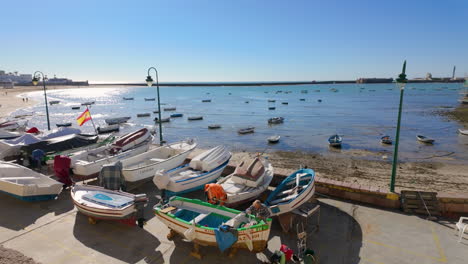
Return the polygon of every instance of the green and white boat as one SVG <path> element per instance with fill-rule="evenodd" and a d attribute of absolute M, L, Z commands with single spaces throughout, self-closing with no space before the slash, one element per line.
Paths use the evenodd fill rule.
<path fill-rule="evenodd" d="M 251 215 L 247 216 L 240 211 L 222 206 L 215 205 L 195 199 L 190 199 L 177 196 L 173 196 L 165 205 L 155 205 L 154 210 L 156 215 L 171 231 L 168 237 L 177 234 L 181 235 L 188 240 L 203 246 L 219 246 L 216 238 L 215 231 L 219 226 L 224 225 L 230 226 L 238 232 L 237 241 L 229 247 L 235 249 L 242 248 L 247 249 L 253 252 L 262 252 L 267 246 L 270 230 L 272 220 L 268 218 L 265 222 Z"/>

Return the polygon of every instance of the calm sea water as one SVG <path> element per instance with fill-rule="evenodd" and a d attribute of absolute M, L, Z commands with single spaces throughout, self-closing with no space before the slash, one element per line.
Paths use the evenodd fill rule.
<path fill-rule="evenodd" d="M 247 150 L 254 151 L 295 150 L 322 152 L 332 152 L 327 143 L 327 138 L 332 134 L 338 133 L 343 136 L 344 143 L 341 152 L 345 153 L 351 149 L 361 149 L 392 152 L 393 147 L 380 145 L 380 137 L 388 134 L 394 139 L 395 135 L 399 98 L 399 89 L 393 84 L 338 84 L 334 85 L 310 85 L 235 87 L 160 87 L 162 108 L 172 106 L 178 109 L 172 112 L 162 112 L 162 118 L 174 113 L 181 113 L 185 116 L 178 118 L 172 118 L 170 123 L 163 123 L 163 138 L 170 142 L 188 138 L 196 138 L 201 147 L 209 147 L 224 143 L 235 151 Z M 468 160 L 468 137 L 456 134 L 459 124 L 433 113 L 436 111 L 456 107 L 462 84 L 408 84 L 405 90 L 403 109 L 400 149 L 400 157 L 407 160 L 428 158 L 434 155 L 444 155 L 454 152 L 450 157 L 462 162 Z M 85 109 L 72 110 L 71 107 L 86 101 L 97 102 L 90 109 L 96 125 L 104 125 L 104 118 L 124 116 L 131 116 L 129 123 L 122 126 L 121 133 L 132 131 L 140 127 L 153 127 L 157 101 L 144 101 L 144 98 L 156 98 L 156 88 L 142 87 L 129 88 L 113 87 L 109 88 L 89 88 L 48 91 L 48 100 L 60 100 L 60 104 L 49 106 L 52 127 L 57 123 L 72 122 L 74 127 L 78 127 L 75 120 Z M 32 111 L 36 116 L 28 123 L 41 129 L 46 129 L 46 120 L 44 102 L 33 107 L 21 111 Z M 416 142 L 416 134 L 428 135 L 436 140 L 434 146 L 427 146 Z M 267 119 L 276 116 L 285 117 L 285 123 L 276 125 L 268 125 Z M 236 130 L 253 125 L 256 133 L 244 135 L 239 135 Z M 267 137 L 276 134 L 282 136 L 280 143 L 273 145 L 267 143 Z M 40 102 L 43 102 L 43 93 L 39 91 L 26 95 Z M 92 124 L 88 122 L 80 128 L 85 132 L 93 132 Z M 203 121 L 187 121 L 188 116 L 203 115 Z M 216 130 L 210 130 L 206 127 L 210 124 L 220 124 L 223 128 Z M 151 117 L 136 118 L 137 113 L 151 113 Z M 123 100 L 123 97 L 135 97 L 132 101 Z M 203 103 L 202 99 L 211 99 L 211 103 Z M 275 99 L 276 103 L 269 103 L 268 99 Z M 277 110 L 269 110 L 273 105 Z M 338 92 L 330 91 L 334 87 Z M 309 93 L 300 93 L 305 89 Z M 282 102 L 289 102 L 285 106 Z"/>

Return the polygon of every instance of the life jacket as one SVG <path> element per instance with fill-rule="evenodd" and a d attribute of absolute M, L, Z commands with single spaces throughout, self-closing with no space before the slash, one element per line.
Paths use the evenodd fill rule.
<path fill-rule="evenodd" d="M 213 183 L 211 183 L 205 185 L 205 189 L 204 189 L 207 200 L 209 203 L 217 205 L 224 205 L 224 204 L 227 200 L 227 195 L 221 185 Z"/>

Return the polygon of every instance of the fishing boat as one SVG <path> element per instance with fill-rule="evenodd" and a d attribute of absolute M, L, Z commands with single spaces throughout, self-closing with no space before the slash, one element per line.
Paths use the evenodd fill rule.
<path fill-rule="evenodd" d="M 290 212 L 299 207 L 310 200 L 314 194 L 315 190 L 315 172 L 311 169 L 300 169 L 289 176 L 271 193 L 265 201 L 265 205 L 269 206 L 272 216 L 278 215 Z"/>
<path fill-rule="evenodd" d="M 145 101 L 155 101 L 155 98 L 144 98 Z"/>
<path fill-rule="evenodd" d="M 201 101 L 203 102 L 211 102 L 211 99 L 205 99 L 203 100 Z"/>
<path fill-rule="evenodd" d="M 126 181 L 131 182 L 135 182 L 146 179 L 150 179 L 154 177 L 156 172 L 160 170 L 168 170 L 178 166 L 184 162 L 184 161 L 197 145 L 192 139 L 187 141 L 184 141 L 161 146 L 152 149 L 143 153 L 122 159 L 121 160 L 123 168 L 122 170 L 122 174 Z"/>
<path fill-rule="evenodd" d="M 177 114 L 171 114 L 170 117 L 172 118 L 183 117 L 183 114 L 179 113 L 175 113 Z"/>
<path fill-rule="evenodd" d="M 54 199 L 59 195 L 63 188 L 63 184 L 48 177 L 42 174 L 22 166 L 8 162 L 0 161 L 0 191 L 7 194 L 22 200 L 29 201 L 37 201 Z M 4 214 L 8 214 L 6 211 Z"/>
<path fill-rule="evenodd" d="M 72 106 L 71 109 L 74 110 L 79 110 L 80 108 L 80 106 Z"/>
<path fill-rule="evenodd" d="M 138 116 L 136 117 L 148 117 L 152 115 L 149 113 L 140 113 L 136 115 Z"/>
<path fill-rule="evenodd" d="M 1 129 L 0 130 L 0 140 L 7 140 L 16 138 L 20 136 L 21 136 L 21 134 L 17 132 L 12 132 Z"/>
<path fill-rule="evenodd" d="M 123 100 L 134 100 L 134 97 L 123 97 Z"/>
<path fill-rule="evenodd" d="M 322 100 L 320 99 L 318 99 L 318 102 L 322 102 Z"/>
<path fill-rule="evenodd" d="M 282 117 L 274 117 L 269 119 L 268 120 L 268 124 L 279 124 L 284 122 L 284 118 Z"/>
<path fill-rule="evenodd" d="M 225 168 L 227 166 L 232 155 L 224 146 L 217 146 L 196 156 L 187 164 L 165 171 L 157 171 L 153 179 L 154 184 L 161 190 L 166 190 L 166 195 L 169 196 L 179 195 L 185 193 L 190 192 L 204 188 L 205 184 L 213 182 L 218 179 Z"/>
<path fill-rule="evenodd" d="M 103 127 L 99 126 L 98 125 L 97 130 L 98 134 L 104 134 L 113 132 L 117 132 L 121 129 L 120 128 L 119 124 L 115 124 L 113 125 L 108 125 Z"/>
<path fill-rule="evenodd" d="M 190 116 L 189 118 L 188 116 L 188 120 L 192 121 L 195 120 L 203 120 L 203 116 Z"/>
<path fill-rule="evenodd" d="M 305 101 L 305 98 L 301 98 L 300 101 Z"/>
<path fill-rule="evenodd" d="M 158 118 L 157 117 L 153 120 L 157 123 L 162 123 L 170 122 L 170 118 L 169 117 L 165 118 L 161 118 L 161 121 L 159 122 Z"/>
<path fill-rule="evenodd" d="M 278 143 L 280 139 L 280 136 L 278 135 L 274 135 L 267 138 L 267 139 L 269 143 Z"/>
<path fill-rule="evenodd" d="M 458 130 L 460 134 L 464 135 L 468 135 L 468 129 L 460 129 Z"/>
<path fill-rule="evenodd" d="M 269 98 L 268 102 L 274 102 L 272 103 L 276 102 L 276 100 L 270 99 Z"/>
<path fill-rule="evenodd" d="M 113 125 L 118 124 L 125 123 L 132 118 L 130 117 L 126 116 L 128 117 L 121 117 L 111 118 L 105 119 L 105 122 L 109 125 Z"/>
<path fill-rule="evenodd" d="M 48 104 L 53 105 L 58 104 L 61 102 L 57 100 L 53 100 L 48 102 L 50 103 Z"/>
<path fill-rule="evenodd" d="M 254 127 L 246 127 L 248 128 L 239 129 L 238 132 L 240 134 L 244 134 L 253 133 L 255 132 L 254 128 L 255 129 Z"/>
<path fill-rule="evenodd" d="M 95 104 L 95 101 L 89 101 L 81 103 L 81 105 L 85 106 L 89 106 Z"/>
<path fill-rule="evenodd" d="M 208 129 L 220 129 L 221 127 L 221 125 L 219 124 L 211 124 L 213 125 L 208 125 Z"/>
<path fill-rule="evenodd" d="M 342 137 L 336 134 L 331 136 L 328 139 L 329 145 L 333 147 L 341 147 L 342 141 Z"/>
<path fill-rule="evenodd" d="M 71 197 L 75 206 L 79 212 L 87 216 L 90 223 L 95 223 L 96 219 L 111 220 L 117 220 L 127 223 L 136 224 L 140 227 L 143 227 L 145 221 L 143 217 L 144 208 L 148 201 L 146 194 L 134 194 L 118 191 L 109 190 L 98 186 L 84 185 L 74 185 L 71 190 Z"/>
<path fill-rule="evenodd" d="M 391 140 L 390 136 L 386 135 L 386 136 L 381 137 L 381 143 L 384 144 L 390 145 L 392 144 L 392 140 Z"/>
<path fill-rule="evenodd" d="M 34 150 L 40 149 L 46 153 L 51 153 L 56 152 L 87 146 L 95 143 L 99 140 L 97 135 L 80 134 L 71 134 L 63 136 L 56 137 L 40 141 L 23 146 L 20 147 L 20 154 L 25 155 L 31 156 Z"/>
<path fill-rule="evenodd" d="M 207 246 L 217 246 L 225 250 L 224 242 L 218 243 L 216 236 L 217 230 L 221 224 L 229 225 L 237 231 L 237 241 L 229 247 L 248 249 L 253 252 L 261 252 L 266 248 L 270 232 L 271 222 L 270 217 L 264 221 L 253 216 L 248 217 L 240 211 L 223 206 L 215 205 L 195 199 L 191 199 L 175 196 L 163 205 L 159 204 L 154 207 L 154 212 L 157 218 L 171 230 L 168 238 L 172 237 L 177 234 L 197 244 Z"/>
<path fill-rule="evenodd" d="M 249 101 L 245 101 L 245 103 L 249 103 Z"/>
<path fill-rule="evenodd" d="M 282 102 L 283 105 L 288 105 L 288 102 Z"/>
<path fill-rule="evenodd" d="M 22 121 L 11 120 L 13 121 L 5 121 L 0 123 L 0 129 L 7 130 L 18 130 L 25 129 L 27 125 L 28 122 L 26 121 L 20 122 Z"/>
<path fill-rule="evenodd" d="M 275 110 L 277 108 L 275 107 L 268 107 L 268 110 Z"/>
<path fill-rule="evenodd" d="M 221 179 L 217 182 L 223 189 L 226 192 L 227 198 L 224 204 L 229 207 L 233 207 L 254 200 L 264 192 L 268 187 L 273 179 L 274 173 L 273 167 L 268 160 L 260 157 L 256 157 L 253 159 L 244 160 L 238 165 L 233 173 Z"/>
<path fill-rule="evenodd" d="M 424 143 L 429 144 L 433 144 L 435 140 L 422 135 L 418 135 L 416 136 L 418 141 Z"/>
<path fill-rule="evenodd" d="M 146 152 L 149 148 L 152 141 L 152 137 L 148 129 L 144 128 L 126 135 L 117 140 L 111 145 L 104 146 L 96 149 L 82 152 L 71 157 L 71 165 L 74 175 L 80 178 L 90 178 L 98 174 L 103 165 L 112 163 Z"/>
<path fill-rule="evenodd" d="M 68 127 L 72 126 L 72 123 L 70 122 L 66 122 L 68 123 L 57 123 L 56 126 L 59 127 Z"/>
<path fill-rule="evenodd" d="M 175 111 L 176 109 L 176 107 L 167 107 L 162 110 L 166 111 Z"/>

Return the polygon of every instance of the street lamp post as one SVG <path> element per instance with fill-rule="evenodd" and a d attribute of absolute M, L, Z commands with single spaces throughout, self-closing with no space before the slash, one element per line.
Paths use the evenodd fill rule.
<path fill-rule="evenodd" d="M 46 78 L 42 72 L 38 71 L 36 71 L 35 73 L 34 71 L 32 82 L 34 86 L 38 86 L 37 85 L 40 80 L 40 78 L 39 74 L 42 75 L 43 88 L 44 92 L 45 102 L 46 111 L 47 121 L 48 130 L 50 131 L 50 122 L 49 115 L 47 98 L 45 80 L 46 82 Z"/>
<path fill-rule="evenodd" d="M 396 81 L 397 84 L 400 88 L 400 97 L 399 108 L 397 125 L 395 143 L 393 159 L 392 170 L 391 180 L 390 187 L 390 192 L 394 192 L 395 190 L 395 180 L 397 171 L 398 155 L 398 149 L 400 130 L 401 117 L 403 98 L 404 92 L 404 88 L 407 82 L 405 71 L 406 71 L 406 60 L 405 60 L 403 65 L 402 72 L 399 76 Z"/>
<path fill-rule="evenodd" d="M 158 77 L 158 72 L 156 68 L 152 67 L 151 66 L 148 70 L 148 74 L 146 80 L 148 87 L 152 87 L 153 83 L 153 80 L 150 74 L 150 70 L 152 69 L 155 71 L 156 75 L 157 90 L 158 104 L 158 117 L 159 129 L 160 145 L 163 145 L 164 141 L 163 142 L 162 131 L 161 113 L 160 102 L 159 84 Z"/>

